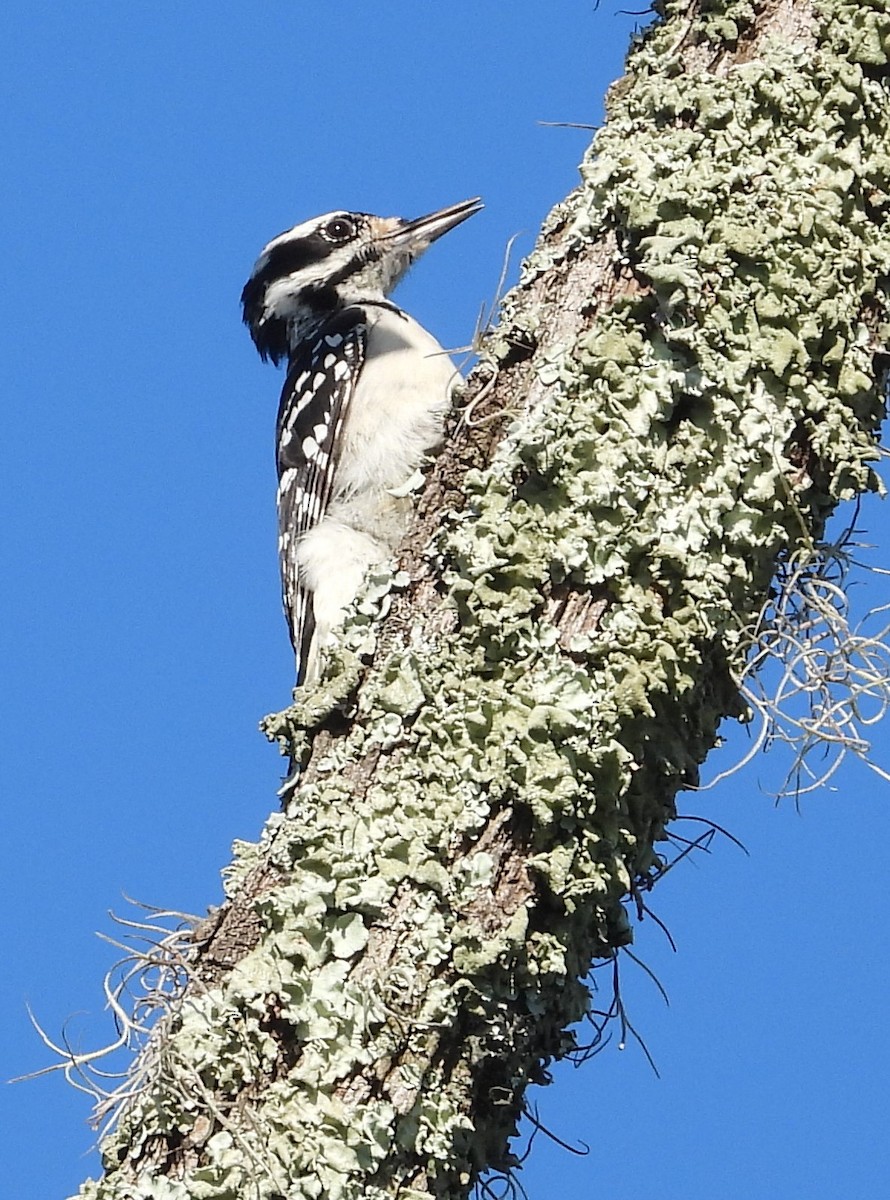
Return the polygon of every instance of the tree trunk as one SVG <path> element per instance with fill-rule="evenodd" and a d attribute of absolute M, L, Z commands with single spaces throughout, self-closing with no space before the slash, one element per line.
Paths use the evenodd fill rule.
<path fill-rule="evenodd" d="M 464 1197 L 481 1171 L 511 1166 L 508 1147 L 528 1085 L 575 1045 L 570 1027 L 589 1010 L 586 976 L 595 960 L 613 957 L 632 937 L 625 905 L 644 894 L 663 864 L 655 848 L 727 716 L 743 716 L 737 681 L 778 560 L 816 542 L 834 505 L 876 485 L 871 468 L 882 411 L 887 326 L 890 12 L 886 0 L 678 0 L 633 49 L 626 76 L 610 90 L 607 121 L 582 165 L 582 184 L 552 213 L 470 381 L 447 448 L 431 472 L 397 575 L 372 580 L 322 683 L 266 726 L 303 765 L 300 785 L 257 845 L 242 844 L 227 874 L 227 903 L 194 931 L 185 995 L 170 996 L 141 1061 L 140 1089 L 103 1147 L 107 1174 L 79 1193 L 92 1199 L 303 1198 Z"/>

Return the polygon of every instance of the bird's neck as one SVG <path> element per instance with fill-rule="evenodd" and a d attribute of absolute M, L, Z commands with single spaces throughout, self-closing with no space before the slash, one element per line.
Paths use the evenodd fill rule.
<path fill-rule="evenodd" d="M 332 321 L 349 309 L 384 310 L 399 315 L 404 315 L 399 306 L 386 298 L 382 292 L 344 294 L 338 290 L 334 295 L 317 292 L 297 307 L 288 319 L 288 340 L 291 358 L 305 342 L 313 338 Z"/>

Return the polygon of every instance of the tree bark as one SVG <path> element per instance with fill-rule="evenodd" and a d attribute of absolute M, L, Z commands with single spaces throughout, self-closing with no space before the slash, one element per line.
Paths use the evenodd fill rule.
<path fill-rule="evenodd" d="M 744 715 L 736 682 L 778 560 L 817 541 L 835 505 L 877 485 L 871 466 L 883 410 L 887 328 L 890 8 L 885 0 L 677 0 L 633 47 L 625 77 L 610 89 L 607 122 L 582 163 L 580 187 L 553 211 L 469 382 L 446 449 L 431 471 L 397 574 L 372 579 L 320 686 L 267 722 L 267 731 L 303 763 L 300 785 L 256 845 L 241 845 L 227 875 L 227 903 L 194 931 L 186 994 L 171 999 L 143 1060 L 144 1082 L 103 1147 L 106 1175 L 80 1191 L 89 1199 L 460 1198 L 484 1170 L 511 1168 L 509 1147 L 527 1086 L 576 1045 L 571 1026 L 589 1011 L 588 970 L 631 940 L 626 904 L 644 895 L 663 866 L 656 847 L 726 717 Z"/>

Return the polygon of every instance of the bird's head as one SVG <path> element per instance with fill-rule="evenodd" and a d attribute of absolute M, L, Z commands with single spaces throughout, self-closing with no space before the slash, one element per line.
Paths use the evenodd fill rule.
<path fill-rule="evenodd" d="M 393 289 L 408 268 L 435 240 L 481 209 L 481 200 L 474 198 L 410 221 L 339 210 L 306 221 L 277 236 L 264 247 L 243 290 L 241 299 L 244 321 L 261 356 L 277 364 L 288 356 L 290 350 L 336 310 L 356 303 L 380 301 Z"/>

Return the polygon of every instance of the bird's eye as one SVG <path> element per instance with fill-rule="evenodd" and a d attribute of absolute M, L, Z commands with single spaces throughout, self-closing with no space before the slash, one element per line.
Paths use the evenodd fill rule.
<path fill-rule="evenodd" d="M 330 241 L 337 243 L 342 243 L 354 237 L 356 233 L 356 228 L 353 221 L 345 217 L 336 217 L 328 221 L 322 230 L 323 235 Z"/>

